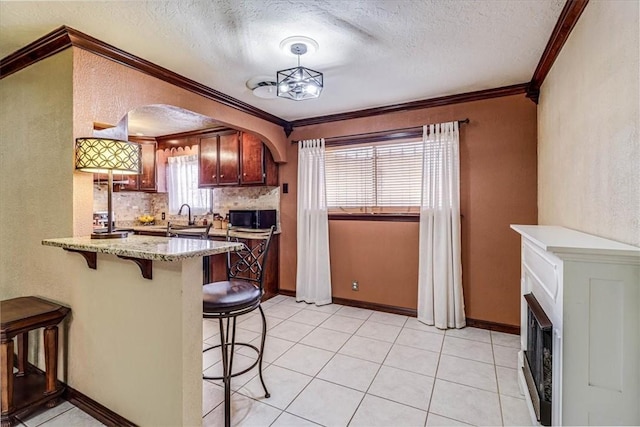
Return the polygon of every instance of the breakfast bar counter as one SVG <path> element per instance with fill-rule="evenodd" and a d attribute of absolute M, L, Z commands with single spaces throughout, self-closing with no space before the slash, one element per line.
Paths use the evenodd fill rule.
<path fill-rule="evenodd" d="M 195 257 L 200 257 L 225 253 L 241 245 L 235 243 L 196 239 L 180 239 L 163 237 L 131 235 L 127 238 L 115 239 L 92 239 L 88 237 L 78 237 L 47 239 L 42 241 L 43 245 L 59 247 L 64 249 L 109 254 L 161 261 L 175 261 Z"/>
<path fill-rule="evenodd" d="M 56 238 L 43 240 L 41 244 L 66 249 L 52 254 L 69 272 L 61 286 L 73 287 L 73 301 L 68 302 L 73 314 L 68 326 L 70 330 L 68 343 L 70 358 L 65 381 L 68 385 L 137 425 L 202 425 L 202 288 L 203 278 L 202 257 L 230 252 L 238 243 L 207 240 L 130 235 L 122 239 L 92 239 L 87 237 Z M 79 333 L 88 338 L 80 344 L 72 339 Z"/>

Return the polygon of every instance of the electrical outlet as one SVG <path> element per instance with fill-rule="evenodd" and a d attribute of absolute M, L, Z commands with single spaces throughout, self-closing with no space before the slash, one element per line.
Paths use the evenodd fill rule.
<path fill-rule="evenodd" d="M 354 280 L 352 283 L 352 290 L 355 291 L 359 291 L 359 284 L 357 280 Z"/>
<path fill-rule="evenodd" d="M 161 219 L 164 220 L 165 220 L 165 212 L 162 212 L 161 215 Z"/>

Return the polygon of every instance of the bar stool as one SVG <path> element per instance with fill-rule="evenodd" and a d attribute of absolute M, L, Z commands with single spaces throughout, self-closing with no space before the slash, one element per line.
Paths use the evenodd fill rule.
<path fill-rule="evenodd" d="M 204 379 L 223 380 L 225 395 L 225 426 L 230 426 L 231 410 L 231 390 L 230 386 L 231 378 L 245 373 L 258 365 L 260 379 L 265 392 L 266 399 L 270 396 L 262 376 L 262 362 L 266 333 L 266 319 L 260 304 L 263 293 L 264 266 L 275 227 L 271 227 L 268 231 L 244 231 L 243 235 L 249 239 L 260 240 L 260 243 L 250 248 L 239 240 L 235 230 L 230 227 L 227 232 L 227 241 L 233 241 L 243 243 L 242 248 L 227 254 L 227 281 L 214 282 L 203 286 L 203 318 L 219 319 L 220 344 L 207 348 L 204 352 L 220 347 L 222 352 L 223 375 L 219 377 L 203 376 Z M 235 341 L 236 323 L 236 318 L 259 308 L 262 319 L 262 331 L 260 348 L 248 343 L 239 343 Z M 236 346 L 242 346 L 251 348 L 256 351 L 257 357 L 256 361 L 247 368 L 239 372 L 233 372 L 233 358 Z"/>
<path fill-rule="evenodd" d="M 11 426 L 15 421 L 15 415 L 26 414 L 45 404 L 49 407 L 57 406 L 59 396 L 64 392 L 64 387 L 57 380 L 58 352 L 58 324 L 66 317 L 70 309 L 36 297 L 21 297 L 0 301 L 0 312 L 1 328 L 0 337 L 1 381 L 2 385 L 1 398 L 1 427 Z M 27 369 L 28 331 L 44 327 L 45 369 L 44 376 L 39 370 Z M 18 354 L 17 373 L 13 374 L 14 360 L 14 343 L 12 339 L 18 336 Z"/>

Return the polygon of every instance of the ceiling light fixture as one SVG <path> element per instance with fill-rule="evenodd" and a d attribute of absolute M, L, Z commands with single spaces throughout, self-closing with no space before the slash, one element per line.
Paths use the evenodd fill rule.
<path fill-rule="evenodd" d="M 247 88 L 251 90 L 254 96 L 265 99 L 273 99 L 277 98 L 277 94 L 276 83 L 274 80 L 273 76 L 258 76 L 248 80 L 246 83 Z"/>
<path fill-rule="evenodd" d="M 308 44 L 304 42 L 297 42 L 290 45 L 291 52 L 298 57 L 298 66 L 293 68 L 277 71 L 277 96 L 298 101 L 308 99 L 318 98 L 323 88 L 323 73 L 300 66 L 300 56 L 308 52 Z M 281 44 L 286 42 L 289 39 L 285 39 Z M 316 42 L 314 48 L 318 49 Z"/>

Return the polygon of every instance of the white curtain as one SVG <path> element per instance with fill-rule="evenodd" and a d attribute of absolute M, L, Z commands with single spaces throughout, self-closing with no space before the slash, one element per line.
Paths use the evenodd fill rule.
<path fill-rule="evenodd" d="M 167 157 L 167 187 L 169 202 L 169 214 L 176 215 L 181 205 L 185 203 L 190 206 L 192 215 L 202 215 L 210 210 L 211 191 L 207 189 L 198 189 L 198 178 L 199 164 L 197 155 Z"/>
<path fill-rule="evenodd" d="M 440 124 L 424 126 L 423 137 L 424 148 L 423 153 L 422 201 L 420 211 L 418 311 L 418 320 L 441 329 L 465 327 L 465 320 L 462 281 L 460 230 L 459 134 L 458 121 Z"/>
<path fill-rule="evenodd" d="M 328 223 L 328 218 L 325 183 L 325 148 L 324 139 L 299 141 L 298 146 L 297 217 L 297 257 L 296 300 L 322 305 L 331 303 L 331 284 L 329 250 Z"/>

